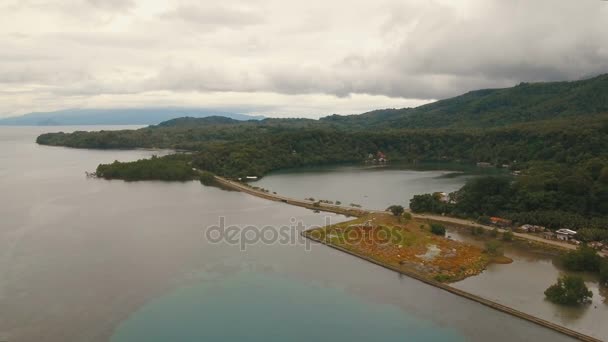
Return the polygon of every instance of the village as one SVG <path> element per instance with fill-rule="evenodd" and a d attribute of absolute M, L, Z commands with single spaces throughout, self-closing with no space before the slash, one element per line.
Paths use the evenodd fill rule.
<path fill-rule="evenodd" d="M 554 231 L 542 226 L 529 224 L 523 224 L 516 226 L 512 220 L 499 217 L 489 217 L 479 221 L 479 223 L 489 226 L 511 231 L 514 233 L 523 234 L 519 237 L 530 237 L 541 238 L 545 240 L 566 243 L 570 245 L 577 246 L 581 245 L 584 241 L 577 239 L 577 231 L 565 228 L 558 229 Z M 608 244 L 600 241 L 591 241 L 587 243 L 587 245 L 602 254 L 608 255 Z M 437 192 L 432 194 L 443 203 L 454 203 L 454 198 L 445 192 Z"/>

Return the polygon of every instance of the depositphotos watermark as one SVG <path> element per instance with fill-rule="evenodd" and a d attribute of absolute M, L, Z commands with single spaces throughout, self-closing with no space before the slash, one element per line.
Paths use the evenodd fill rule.
<path fill-rule="evenodd" d="M 227 225 L 225 216 L 219 216 L 218 224 L 206 227 L 205 237 L 209 243 L 216 244 L 238 245 L 241 251 L 245 251 L 248 246 L 259 244 L 270 245 L 274 244 L 287 245 L 303 245 L 308 252 L 311 248 L 311 240 L 301 234 L 305 231 L 311 230 L 311 237 L 316 240 L 329 239 L 335 243 L 351 245 L 370 244 L 379 245 L 401 241 L 402 237 L 399 231 L 381 227 L 372 230 L 374 224 L 353 224 L 347 228 L 353 227 L 361 229 L 342 229 L 331 227 L 331 217 L 325 216 L 323 226 L 310 225 L 306 226 L 303 222 L 292 217 L 289 224 L 277 227 L 269 225 L 264 226 L 248 225 Z M 329 227 L 322 231 L 321 227 Z"/>
<path fill-rule="evenodd" d="M 248 246 L 259 244 L 272 245 L 272 244 L 289 245 L 304 245 L 307 251 L 310 250 L 311 241 L 301 234 L 301 233 L 307 230 L 322 228 L 319 226 L 312 225 L 306 226 L 302 221 L 292 217 L 287 225 L 279 226 L 274 226 L 268 225 L 264 226 L 248 225 L 227 225 L 225 216 L 220 216 L 218 224 L 207 227 L 205 231 L 205 237 L 209 243 L 218 244 L 238 245 L 241 250 L 245 251 Z M 324 226 L 331 226 L 331 217 L 327 216 L 324 219 Z"/>

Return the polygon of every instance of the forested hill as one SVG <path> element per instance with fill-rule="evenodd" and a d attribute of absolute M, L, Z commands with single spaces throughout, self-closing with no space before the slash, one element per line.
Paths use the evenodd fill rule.
<path fill-rule="evenodd" d="M 157 125 L 135 130 L 43 134 L 36 139 L 39 144 L 87 148 L 167 148 L 193 152 L 128 163 L 117 162 L 98 166 L 97 171 L 99 177 L 132 180 L 156 179 L 169 180 L 186 180 L 198 175 L 193 168 L 228 177 L 262 176 L 273 170 L 302 166 L 338 163 L 364 163 L 369 155 L 382 151 L 390 161 L 451 161 L 465 163 L 483 162 L 507 167 L 521 175 L 515 179 L 483 181 L 480 186 L 469 186 L 460 191 L 462 205 L 448 210 L 434 201 L 431 194 L 412 209 L 447 212 L 465 217 L 502 216 L 521 222 L 545 225 L 551 227 L 593 228 L 593 233 L 608 235 L 608 150 L 608 76 L 601 76 L 587 81 L 520 85 L 509 89 L 481 90 L 414 109 L 377 111 L 350 117 L 329 117 L 321 120 L 303 119 L 272 119 L 241 121 L 220 117 L 175 119 Z"/>
<path fill-rule="evenodd" d="M 343 116 L 333 115 L 320 120 L 344 127 L 373 129 L 378 128 L 449 128 L 496 127 L 507 126 L 511 124 L 579 116 L 592 116 L 602 113 L 608 113 L 608 73 L 587 80 L 568 82 L 534 83 L 523 83 L 511 88 L 478 90 L 469 92 L 463 95 L 414 108 L 378 110 L 359 115 Z"/>

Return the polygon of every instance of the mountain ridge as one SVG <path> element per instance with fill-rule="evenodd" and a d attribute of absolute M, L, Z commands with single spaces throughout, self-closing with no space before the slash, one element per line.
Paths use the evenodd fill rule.
<path fill-rule="evenodd" d="M 26 114 L 19 116 L 0 119 L 0 125 L 52 126 L 65 125 L 155 125 L 165 121 L 182 117 L 199 117 L 220 116 L 225 117 L 240 121 L 265 119 L 263 116 L 254 116 L 211 109 L 182 107 L 165 107 L 145 108 L 122 108 L 100 109 L 70 109 L 47 112 L 35 112 Z"/>

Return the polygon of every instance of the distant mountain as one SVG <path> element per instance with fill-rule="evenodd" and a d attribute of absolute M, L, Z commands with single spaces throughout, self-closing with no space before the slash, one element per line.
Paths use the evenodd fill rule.
<path fill-rule="evenodd" d="M 207 117 L 198 118 L 190 117 L 182 117 L 173 119 L 159 123 L 156 127 L 178 127 L 187 126 L 191 127 L 207 125 L 222 125 L 235 124 L 245 120 L 238 120 L 231 118 L 223 116 L 209 116 Z"/>
<path fill-rule="evenodd" d="M 61 125 L 153 125 L 176 118 L 185 117 L 197 118 L 215 116 L 219 116 L 236 120 L 260 120 L 265 118 L 262 116 L 252 116 L 214 110 L 193 108 L 131 108 L 129 109 L 72 109 L 50 112 L 42 112 L 26 114 L 21 116 L 0 119 L 0 125 L 52 126 Z"/>
<path fill-rule="evenodd" d="M 377 110 L 359 115 L 341 116 L 333 115 L 320 120 L 340 125 L 362 128 L 443 128 L 498 127 L 521 123 L 579 116 L 593 116 L 597 114 L 608 113 L 608 73 L 597 77 L 581 81 L 537 83 L 523 83 L 511 88 L 476 90 L 463 95 L 414 108 Z"/>

